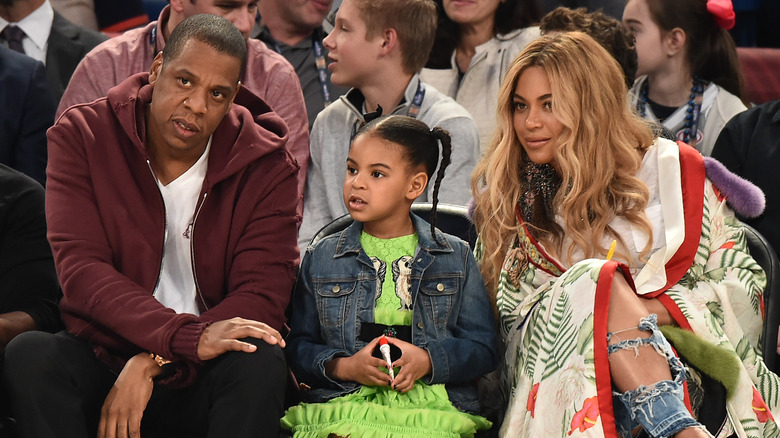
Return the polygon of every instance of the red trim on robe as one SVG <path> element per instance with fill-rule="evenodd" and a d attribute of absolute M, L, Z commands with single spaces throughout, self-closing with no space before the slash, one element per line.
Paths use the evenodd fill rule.
<path fill-rule="evenodd" d="M 655 298 L 680 281 L 693 264 L 701 236 L 704 201 L 704 189 L 706 174 L 702 156 L 698 151 L 682 142 L 678 141 L 680 163 L 681 169 L 681 183 L 685 229 L 685 235 L 684 240 L 679 249 L 666 264 L 666 272 L 667 282 L 665 286 L 657 291 L 648 293 L 643 296 L 650 298 Z"/>
<path fill-rule="evenodd" d="M 516 204 L 516 216 L 524 230 L 527 237 L 545 259 L 555 266 L 561 273 L 567 271 L 557 263 L 556 259 L 550 256 L 541 246 L 529 231 L 526 224 L 521 215 L 519 204 Z M 529 257 L 527 261 L 541 270 L 553 276 L 558 276 L 558 274 L 550 271 L 537 263 L 533 262 Z"/>
<path fill-rule="evenodd" d="M 631 288 L 635 289 L 634 283 L 627 266 L 616 261 L 612 260 L 606 262 L 601 268 L 596 288 L 596 293 L 594 307 L 594 362 L 599 409 L 603 430 L 606 437 L 618 437 L 615 421 L 613 403 L 610 367 L 607 346 L 607 328 L 608 312 L 613 279 L 617 269 L 621 269 L 626 280 Z"/>

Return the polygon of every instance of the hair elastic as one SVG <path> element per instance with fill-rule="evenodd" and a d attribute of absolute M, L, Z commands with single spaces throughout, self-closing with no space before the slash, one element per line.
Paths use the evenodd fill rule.
<path fill-rule="evenodd" d="M 708 0 L 706 5 L 709 13 L 714 16 L 716 23 L 722 28 L 726 30 L 731 30 L 735 25 L 736 19 L 733 5 L 731 0 Z"/>

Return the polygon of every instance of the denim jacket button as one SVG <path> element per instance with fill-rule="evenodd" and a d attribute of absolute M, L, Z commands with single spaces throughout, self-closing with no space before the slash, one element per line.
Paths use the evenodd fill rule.
<path fill-rule="evenodd" d="M 334 287 L 333 285 L 332 292 L 334 293 L 338 293 L 340 291 L 340 287 L 339 285 L 335 285 Z"/>
<path fill-rule="evenodd" d="M 436 289 L 437 287 L 437 290 L 441 292 L 442 291 L 444 290 L 444 285 L 442 283 L 438 283 Z"/>
<path fill-rule="evenodd" d="M 422 322 L 418 322 L 417 325 L 418 329 L 422 329 L 421 330 L 423 329 L 423 325 Z"/>

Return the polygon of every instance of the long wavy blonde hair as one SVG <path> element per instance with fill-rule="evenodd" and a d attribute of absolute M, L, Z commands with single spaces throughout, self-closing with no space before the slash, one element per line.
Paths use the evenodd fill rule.
<path fill-rule="evenodd" d="M 562 228 L 537 229 L 552 252 L 570 259 L 577 248 L 587 257 L 606 254 L 607 250 L 602 243 L 605 235 L 612 235 L 619 242 L 618 253 L 625 260 L 626 250 L 622 240 L 608 225 L 617 216 L 622 216 L 652 235 L 652 230 L 644 212 L 649 195 L 646 185 L 636 177 L 645 150 L 652 144 L 653 135 L 648 125 L 632 112 L 627 101 L 627 90 L 620 67 L 606 50 L 584 33 L 572 32 L 542 37 L 529 45 L 512 64 L 500 89 L 498 101 L 498 127 L 487 153 L 477 165 L 471 180 L 476 205 L 474 216 L 482 247 L 480 267 L 490 295 L 495 300 L 498 279 L 504 258 L 520 227 L 515 208 L 524 190 L 524 183 L 519 176 L 524 160 L 524 153 L 513 126 L 513 96 L 519 76 L 530 67 L 540 67 L 546 74 L 551 86 L 553 115 L 564 125 L 554 155 L 562 183 L 553 201 L 553 208 L 562 220 Z M 639 256 L 644 257 L 650 248 L 651 237 Z M 564 234 L 572 242 L 568 248 L 563 248 Z"/>

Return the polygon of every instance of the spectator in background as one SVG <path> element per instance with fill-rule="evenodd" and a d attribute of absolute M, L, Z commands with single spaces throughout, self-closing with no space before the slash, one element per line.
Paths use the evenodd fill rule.
<path fill-rule="evenodd" d="M 631 103 L 642 117 L 661 124 L 675 134 L 676 139 L 688 143 L 706 156 L 710 154 L 718 134 L 727 121 L 736 114 L 746 109 L 747 102 L 735 46 L 727 30 L 734 26 L 734 14 L 729 0 L 629 0 L 624 11 L 623 22 L 636 39 L 639 77 L 630 91 Z"/>
<path fill-rule="evenodd" d="M 311 127 L 318 113 L 341 95 L 347 92 L 349 88 L 333 84 L 330 79 L 330 73 L 327 67 L 328 50 L 321 44 L 326 35 L 322 25 L 324 19 L 330 13 L 332 0 L 302 0 L 298 1 L 280 0 L 263 0 L 258 3 L 261 31 L 257 37 L 270 48 L 283 55 L 293 66 L 300 81 L 308 115 L 309 127 Z"/>
<path fill-rule="evenodd" d="M 0 163 L 0 350 L 4 349 L 11 339 L 20 333 L 31 330 L 54 332 L 60 329 L 62 324 L 60 319 L 58 305 L 60 291 L 51 250 L 46 239 L 46 223 L 44 211 L 44 190 L 36 181 Z"/>
<path fill-rule="evenodd" d="M 536 0 L 481 0 L 473 2 L 460 2 L 453 0 L 436 0 L 439 18 L 435 41 L 427 63 L 421 74 L 422 80 L 448 96 L 452 97 L 468 111 L 476 121 L 479 131 L 481 150 L 485 151 L 496 127 L 496 107 L 499 87 L 510 64 L 526 45 L 539 36 L 538 28 L 529 26 L 538 22 L 541 15 Z"/>
<path fill-rule="evenodd" d="M 0 5 L 0 29 L 3 41 L 12 49 L 25 54 L 44 63 L 50 88 L 54 96 L 55 102 L 59 102 L 80 60 L 93 48 L 107 38 L 102 34 L 76 26 L 54 10 L 48 0 L 1 0 Z"/>
<path fill-rule="evenodd" d="M 431 0 L 344 0 L 337 14 L 335 28 L 323 42 L 330 52 L 332 79 L 335 83 L 354 87 L 318 115 L 312 130 L 311 153 L 311 166 L 307 174 L 303 219 L 299 235 L 299 247 L 305 250 L 309 241 L 322 226 L 347 213 L 343 200 L 343 176 L 350 143 L 361 124 L 379 115 L 399 114 L 414 117 L 432 127 L 439 126 L 450 132 L 452 139 L 452 159 L 439 194 L 440 202 L 465 205 L 471 197 L 469 182 L 471 173 L 479 155 L 479 141 L 476 126 L 466 110 L 451 99 L 424 83 L 418 74 L 426 59 L 433 41 L 436 24 L 435 6 Z M 432 200 L 432 186 L 418 200 L 426 202 Z"/>
<path fill-rule="evenodd" d="M 558 32 L 579 31 L 587 34 L 593 38 L 615 58 L 623 71 L 627 88 L 633 85 L 637 69 L 637 54 L 634 45 L 634 38 L 622 24 L 621 21 L 600 11 L 590 12 L 584 8 L 571 9 L 564 7 L 558 7 L 544 16 L 539 25 L 542 35 Z"/>
<path fill-rule="evenodd" d="M 780 184 L 777 171 L 780 160 L 780 99 L 758 105 L 734 116 L 722 129 L 713 148 L 711 156 L 721 162 L 731 171 L 755 184 L 763 190 L 766 197 L 766 207 L 763 214 L 756 218 L 739 217 L 746 223 L 757 229 L 769 242 L 776 252 L 780 252 Z"/>
<path fill-rule="evenodd" d="M 541 8 L 544 14 L 548 13 L 558 7 L 566 7 L 573 9 L 583 7 L 590 12 L 600 11 L 614 18 L 620 19 L 622 15 L 626 0 L 539 0 Z"/>
<path fill-rule="evenodd" d="M 258 0 L 234 0 L 226 4 L 221 0 L 172 0 L 160 13 L 159 19 L 142 28 L 131 30 L 100 45 L 81 62 L 57 110 L 57 116 L 73 104 L 90 102 L 106 95 L 108 90 L 133 74 L 148 71 L 156 54 L 164 48 L 166 40 L 174 28 L 187 17 L 202 13 L 208 13 L 223 16 L 232 22 L 247 39 L 248 57 L 242 76 L 242 85 L 267 102 L 271 107 L 288 125 L 290 138 L 286 145 L 300 165 L 299 187 L 302 193 L 309 156 L 308 120 L 300 84 L 294 70 L 286 60 L 258 40 L 249 38 L 257 13 Z"/>
<path fill-rule="evenodd" d="M 0 162 L 29 176 L 45 186 L 46 177 L 47 151 L 46 130 L 54 123 L 54 113 L 56 106 L 46 80 L 45 67 L 41 62 L 4 47 L 0 46 L 0 111 Z"/>

